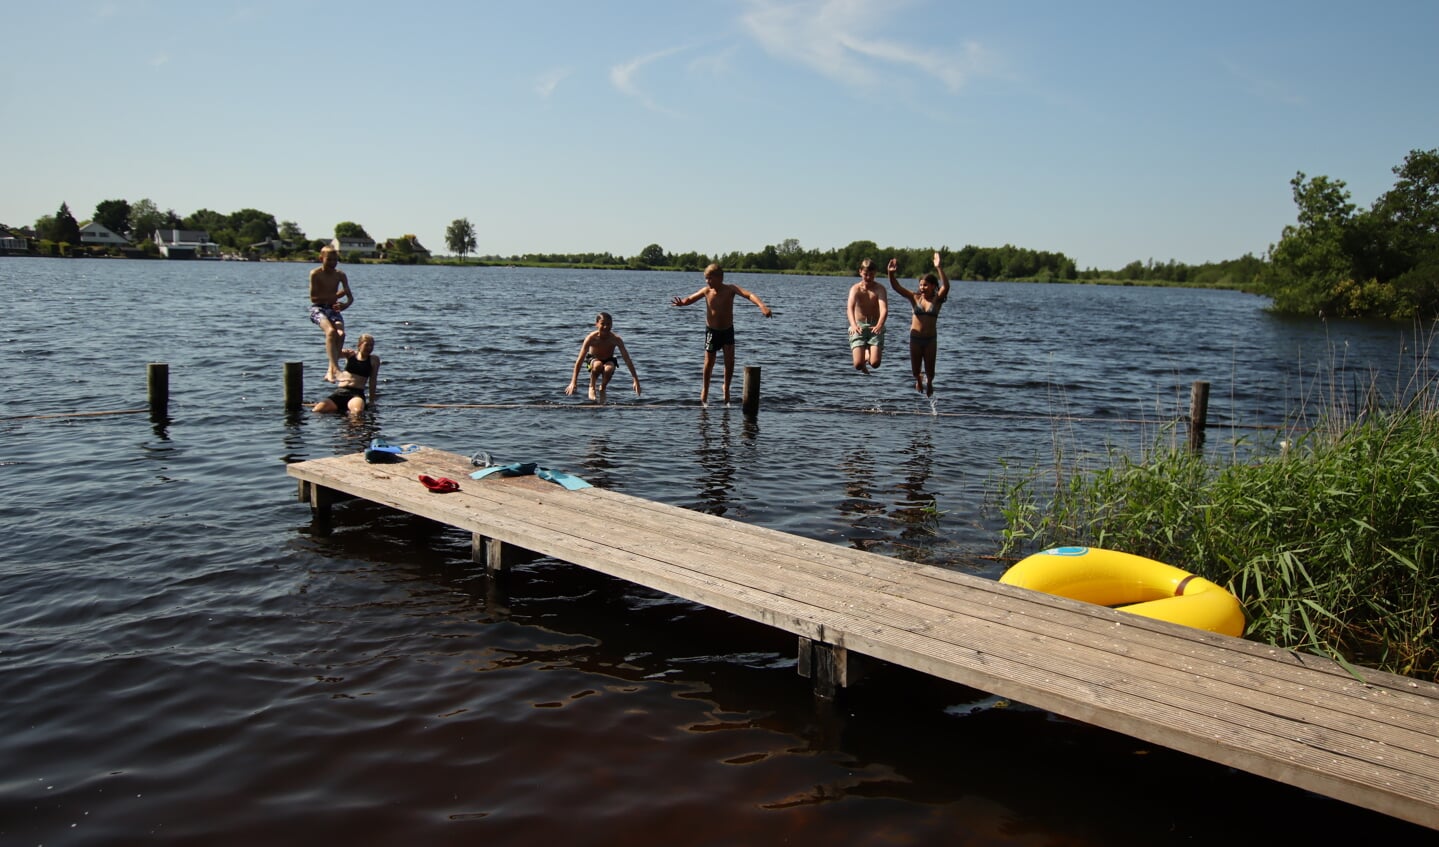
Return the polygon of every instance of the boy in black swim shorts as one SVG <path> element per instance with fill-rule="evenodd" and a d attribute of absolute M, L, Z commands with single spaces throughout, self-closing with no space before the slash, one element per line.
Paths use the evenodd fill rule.
<path fill-rule="evenodd" d="M 724 283 L 724 270 L 717 264 L 711 264 L 704 271 L 706 286 L 689 296 L 672 298 L 672 305 L 677 307 L 689 305 L 703 298 L 707 302 L 705 352 L 700 399 L 701 404 L 707 403 L 709 389 L 716 353 L 722 350 L 724 355 L 723 399 L 728 404 L 734 365 L 733 305 L 736 294 L 754 303 L 767 319 L 773 313 L 759 297 L 737 285 Z"/>

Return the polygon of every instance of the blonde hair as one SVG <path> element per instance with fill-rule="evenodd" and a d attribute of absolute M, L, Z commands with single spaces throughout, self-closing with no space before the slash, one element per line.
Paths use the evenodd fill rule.
<path fill-rule="evenodd" d="M 704 277 L 708 279 L 713 272 L 718 280 L 722 281 L 724 277 L 724 269 L 717 263 L 711 263 L 704 269 Z"/>

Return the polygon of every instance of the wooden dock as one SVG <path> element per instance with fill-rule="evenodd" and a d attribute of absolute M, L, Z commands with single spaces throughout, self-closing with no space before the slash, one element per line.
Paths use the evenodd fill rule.
<path fill-rule="evenodd" d="M 596 488 L 572 491 L 531 476 L 471 480 L 466 457 L 423 447 L 394 464 L 368 464 L 361 453 L 288 465 L 304 499 L 322 513 L 338 491 L 473 532 L 475 557 L 492 569 L 503 569 L 510 546 L 570 562 L 799 635 L 800 669 L 825 694 L 848 682 L 851 654 L 874 657 L 1434 829 L 1439 829 L 1439 684 L 1363 669 L 1359 679 L 1331 660 L 1125 614 L 931 566 L 918 565 Z M 462 485 L 458 492 L 434 494 L 417 482 L 418 474 L 449 477 Z"/>

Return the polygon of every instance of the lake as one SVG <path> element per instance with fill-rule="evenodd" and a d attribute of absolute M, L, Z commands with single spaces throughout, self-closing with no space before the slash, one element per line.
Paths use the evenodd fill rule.
<path fill-rule="evenodd" d="M 796 671 L 790 636 L 544 558 L 518 568 L 502 603 L 470 560 L 470 537 L 361 502 L 340 506 L 330 527 L 313 523 L 284 464 L 359 450 L 374 436 L 559 468 L 615 490 L 870 551 L 997 578 L 999 518 L 984 505 L 1001 466 L 1046 465 L 1058 448 L 1089 453 L 1182 440 L 1192 381 L 1211 381 L 1209 451 L 1272 450 L 1284 420 L 1332 398 L 1359 398 L 1368 384 L 1402 391 L 1427 343 L 1406 326 L 1274 318 L 1253 295 L 1184 289 L 958 282 L 941 319 L 935 398 L 913 392 L 902 321 L 879 371 L 863 376 L 850 367 L 843 305 L 851 279 L 731 274 L 775 310 L 768 321 L 749 302 L 736 302 L 737 364 L 761 369 L 761 412 L 747 419 L 735 404 L 698 404 L 704 308 L 667 305 L 703 286 L 700 274 L 347 265 L 357 295 L 348 330 L 373 333 L 382 362 L 380 402 L 359 419 L 284 411 L 282 364 L 304 361 L 307 400 L 325 396 L 322 334 L 306 320 L 305 264 L 0 258 L 5 389 L 0 405 L 6 534 L 0 614 L 0 844 L 204 843 L 647 844 L 1269 844 L 1352 833 L 1413 842 L 1431 832 L 903 669 L 881 667 L 833 704 L 817 703 Z M 598 310 L 610 312 L 638 367 L 644 395 L 633 396 L 622 369 L 603 408 L 561 393 Z M 90 414 L 144 409 L 147 362 L 170 365 L 169 414 Z"/>

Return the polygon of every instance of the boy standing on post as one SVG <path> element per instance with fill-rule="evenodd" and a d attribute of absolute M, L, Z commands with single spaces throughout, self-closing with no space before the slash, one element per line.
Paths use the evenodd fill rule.
<path fill-rule="evenodd" d="M 724 270 L 717 264 L 711 263 L 704 271 L 706 286 L 688 297 L 674 297 L 671 304 L 677 307 L 689 305 L 703 298 L 707 301 L 706 320 L 705 352 L 700 403 L 706 404 L 716 352 L 722 350 L 724 355 L 723 399 L 728 404 L 734 365 L 734 346 L 733 307 L 736 295 L 752 301 L 767 319 L 772 313 L 759 297 L 737 285 L 724 283 Z"/>
<path fill-rule="evenodd" d="M 320 252 L 321 267 L 312 270 L 309 277 L 310 297 L 309 318 L 325 332 L 326 349 L 328 365 L 324 381 L 336 383 L 340 373 L 338 361 L 344 338 L 344 321 L 341 313 L 355 301 L 345 273 L 337 269 L 339 258 L 338 251 L 331 246 L 324 246 Z"/>
<path fill-rule="evenodd" d="M 849 326 L 849 342 L 852 354 L 854 368 L 862 373 L 868 373 L 869 368 L 879 368 L 882 360 L 884 339 L 884 326 L 887 316 L 887 295 L 885 289 L 875 282 L 876 271 L 872 259 L 865 258 L 859 268 L 860 281 L 850 288 L 847 305 L 847 314 Z"/>

